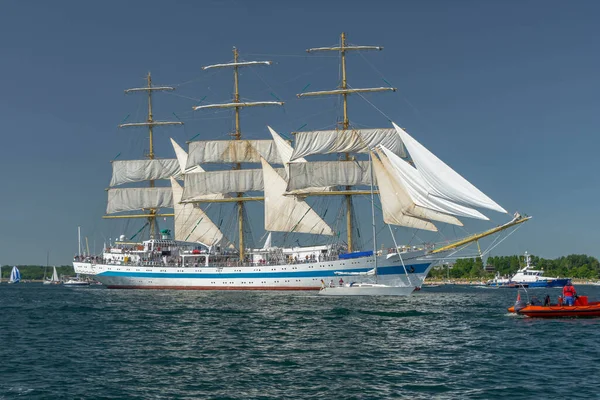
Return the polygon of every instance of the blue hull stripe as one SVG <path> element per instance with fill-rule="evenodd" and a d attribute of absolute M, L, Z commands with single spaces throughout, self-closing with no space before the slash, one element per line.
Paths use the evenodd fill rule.
<path fill-rule="evenodd" d="M 254 279 L 265 278 L 297 278 L 316 277 L 320 278 L 324 277 L 341 276 L 334 273 L 337 270 L 316 270 L 312 271 L 308 270 L 303 271 L 281 272 L 231 273 L 163 273 L 147 272 L 125 271 L 107 271 L 98 275 L 103 276 L 126 277 L 153 278 L 185 278 L 208 279 L 252 278 Z M 378 267 L 377 271 L 378 275 L 395 275 L 404 274 L 404 268 L 401 266 L 387 266 L 383 267 Z M 410 265 L 405 266 L 410 273 L 424 273 L 431 263 L 422 263 L 424 264 Z M 353 269 L 343 270 L 343 272 L 367 272 L 371 268 L 362 268 L 358 269 Z"/>
<path fill-rule="evenodd" d="M 533 282 L 529 283 L 529 288 L 540 287 L 544 288 L 555 287 L 564 287 L 568 281 L 570 279 L 557 279 L 552 281 L 546 282 Z"/>

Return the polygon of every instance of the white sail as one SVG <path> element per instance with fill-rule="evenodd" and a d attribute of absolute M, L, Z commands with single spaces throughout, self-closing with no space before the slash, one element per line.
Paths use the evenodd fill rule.
<path fill-rule="evenodd" d="M 370 164 L 365 161 L 320 161 L 316 162 L 289 163 L 288 192 L 290 192 L 311 187 L 319 187 L 339 185 L 345 186 L 364 185 L 371 185 L 371 179 Z"/>
<path fill-rule="evenodd" d="M 197 165 L 192 166 L 189 169 L 185 166 L 187 165 L 188 155 L 186 151 L 173 140 L 175 139 L 170 138 L 173 147 L 180 167 L 181 173 L 204 172 L 204 170 L 201 166 Z"/>
<path fill-rule="evenodd" d="M 398 196 L 399 201 L 401 202 L 402 212 L 415 217 L 438 221 L 460 226 L 463 226 L 462 222 L 455 217 L 444 212 L 442 212 L 423 207 L 416 203 L 410 192 L 402 179 L 386 157 L 384 155 L 379 161 L 390 178 L 394 180 L 394 188 L 398 193 L 402 191 L 402 196 Z M 405 195 L 408 201 L 405 205 L 404 203 L 404 199 Z"/>
<path fill-rule="evenodd" d="M 269 232 L 267 237 L 263 245 L 262 250 L 267 250 L 272 248 L 272 234 L 273 233 Z"/>
<path fill-rule="evenodd" d="M 188 242 L 199 242 L 211 246 L 221 241 L 223 234 L 220 230 L 204 212 L 201 208 L 192 204 L 184 204 L 180 203 L 183 195 L 183 189 L 179 183 L 172 177 L 171 181 L 174 205 L 174 223 L 175 239 Z"/>
<path fill-rule="evenodd" d="M 381 149 L 376 150 L 380 158 L 386 158 L 393 167 L 397 177 L 401 179 L 404 186 L 413 200 L 417 205 L 437 211 L 459 216 L 485 220 L 489 220 L 486 216 L 474 209 L 457 204 L 445 199 L 431 195 L 431 189 L 421 176 L 419 171 L 404 160 L 394 154 L 386 148 L 381 145 Z"/>
<path fill-rule="evenodd" d="M 420 218 L 407 214 L 406 211 L 413 208 L 414 204 L 405 190 L 385 169 L 377 157 L 373 156 L 372 159 L 374 171 L 377 176 L 378 186 L 382 209 L 384 222 L 390 224 L 432 231 L 437 231 L 437 228 L 431 222 L 424 218 Z"/>
<path fill-rule="evenodd" d="M 180 168 L 177 159 L 147 159 L 145 160 L 120 160 L 112 161 L 113 172 L 110 187 L 130 183 L 150 180 L 167 179 L 180 173 Z"/>
<path fill-rule="evenodd" d="M 247 169 L 243 170 L 231 170 L 211 171 L 196 173 L 189 173 L 185 175 L 183 201 L 187 202 L 191 199 L 210 194 L 220 194 L 240 192 L 259 191 L 263 191 L 263 178 L 262 169 Z M 283 169 L 277 169 L 280 176 L 284 176 L 285 172 Z"/>
<path fill-rule="evenodd" d="M 288 169 L 287 165 L 290 163 L 292 155 L 294 150 L 290 144 L 285 140 L 275 131 L 269 126 L 267 127 L 271 134 L 282 164 L 284 165 L 287 173 Z M 306 162 L 305 158 L 300 158 L 294 161 L 297 162 Z"/>
<path fill-rule="evenodd" d="M 294 150 L 290 144 L 285 140 L 276 132 L 272 128 L 268 126 L 268 128 L 272 136 L 286 173 L 286 177 L 289 177 L 289 165 L 291 158 L 292 154 Z M 295 191 L 295 193 L 300 194 L 304 192 L 318 192 L 329 191 L 333 188 L 329 187 L 308 187 L 304 189 Z M 295 160 L 296 163 L 305 162 L 307 161 L 303 158 L 298 158 L 300 159 Z"/>
<path fill-rule="evenodd" d="M 264 160 L 262 160 L 264 178 L 265 230 L 269 231 L 296 232 L 326 235 L 333 235 L 333 232 L 327 224 L 304 200 L 294 196 L 285 196 L 286 188 L 287 184 L 278 172 L 274 169 Z"/>
<path fill-rule="evenodd" d="M 467 205 L 486 208 L 496 211 L 506 213 L 507 211 L 478 189 L 469 182 L 432 153 L 402 129 L 393 123 L 393 125 L 407 149 L 411 157 L 424 180 L 429 184 L 434 195 L 452 201 Z"/>
<path fill-rule="evenodd" d="M 272 140 L 213 140 L 211 141 L 194 141 L 189 144 L 189 152 L 186 167 L 189 168 L 195 165 L 203 163 L 260 163 L 261 156 L 271 163 L 278 164 L 282 163 L 275 144 Z"/>
<path fill-rule="evenodd" d="M 108 199 L 107 214 L 119 212 L 146 209 L 156 209 L 166 207 L 173 207 L 172 193 L 171 188 L 165 187 L 155 187 L 151 188 L 130 188 L 108 189 Z"/>
<path fill-rule="evenodd" d="M 53 273 L 51 281 L 54 282 L 59 282 L 59 279 L 57 271 L 55 266 L 53 266 Z"/>
<path fill-rule="evenodd" d="M 317 154 L 342 153 L 365 153 L 380 143 L 401 157 L 405 157 L 406 153 L 403 144 L 394 129 L 386 128 L 383 129 L 330 130 L 303 132 L 299 132 L 295 134 L 295 147 L 291 159 L 293 161 L 306 156 Z"/>

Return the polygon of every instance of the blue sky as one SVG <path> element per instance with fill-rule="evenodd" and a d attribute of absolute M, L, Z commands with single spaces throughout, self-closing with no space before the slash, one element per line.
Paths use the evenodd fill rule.
<path fill-rule="evenodd" d="M 285 134 L 307 123 L 306 130 L 332 126 L 339 108 L 332 99 L 299 100 L 294 96 L 310 83 L 311 91 L 336 87 L 338 58 L 306 56 L 305 48 L 337 44 L 340 32 L 346 31 L 349 43 L 383 45 L 385 51 L 349 57 L 348 80 L 354 87 L 395 85 L 399 92 L 367 97 L 379 109 L 414 135 L 418 140 L 508 210 L 528 213 L 535 217 L 492 254 L 511 254 L 528 250 L 545 258 L 581 252 L 600 257 L 597 229 L 600 224 L 598 175 L 600 60 L 597 44 L 600 3 L 593 1 L 310 1 L 188 1 L 164 2 L 147 0 L 122 2 L 36 1 L 6 1 L 0 17 L 0 115 L 2 138 L 0 161 L 4 188 L 0 200 L 0 263 L 5 264 L 45 263 L 47 250 L 52 264 L 67 264 L 77 249 L 77 225 L 98 249 L 104 239 L 118 235 L 118 228 L 102 220 L 111 159 L 121 152 L 121 159 L 135 158 L 145 141 L 145 131 L 119 130 L 115 126 L 128 116 L 129 121 L 144 119 L 143 97 L 123 95 L 125 88 L 143 85 L 146 72 L 151 71 L 155 83 L 176 85 L 177 93 L 155 98 L 155 112 L 157 119 L 182 118 L 185 128 L 168 128 L 158 133 L 159 156 L 173 157 L 167 145 L 168 136 L 182 143 L 199 133 L 199 138 L 225 138 L 232 124 L 226 113 L 193 113 L 190 108 L 206 95 L 205 103 L 226 101 L 232 92 L 230 72 L 201 72 L 202 65 L 230 61 L 232 45 L 239 48 L 242 59 L 274 60 L 274 66 L 243 71 L 241 96 L 255 100 L 273 100 L 273 95 L 287 102 L 284 109 L 263 109 L 243 115 L 242 125 L 246 138 L 267 137 L 266 124 Z M 358 97 L 350 102 L 350 120 L 361 126 L 388 126 L 385 117 Z M 507 219 L 489 212 L 495 224 Z M 133 221 L 127 229 L 136 231 Z"/>

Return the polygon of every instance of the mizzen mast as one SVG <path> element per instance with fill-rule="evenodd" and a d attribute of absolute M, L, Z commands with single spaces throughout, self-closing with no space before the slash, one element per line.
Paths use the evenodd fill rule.
<path fill-rule="evenodd" d="M 152 101 L 152 94 L 156 91 L 174 91 L 176 88 L 165 86 L 153 86 L 150 72 L 147 73 L 147 86 L 145 87 L 126 89 L 125 94 L 141 92 L 147 92 L 148 100 L 148 116 L 145 122 L 126 123 L 118 125 L 119 128 L 138 127 L 148 127 L 149 137 L 149 152 L 145 156 L 151 160 L 155 159 L 153 132 L 153 128 L 156 126 L 183 125 L 182 121 L 155 121 L 153 116 Z M 156 217 L 173 216 L 173 214 L 157 214 L 158 209 L 154 208 L 149 208 L 147 214 L 132 215 L 106 216 L 102 218 L 147 218 L 150 226 L 150 237 L 154 239 L 154 235 L 156 228 Z M 151 188 L 155 188 L 155 182 L 152 178 L 148 183 Z"/>
<path fill-rule="evenodd" d="M 341 95 L 343 102 L 343 119 L 341 123 L 343 131 L 349 130 L 350 125 L 348 114 L 347 97 L 351 94 L 356 94 L 374 92 L 395 91 L 396 88 L 387 87 L 369 88 L 349 88 L 347 83 L 346 68 L 346 52 L 355 51 L 383 50 L 383 47 L 377 46 L 364 46 L 352 45 L 348 46 L 346 43 L 346 36 L 343 31 L 340 36 L 340 45 L 333 47 L 324 47 L 307 49 L 306 52 L 311 53 L 329 51 L 339 52 L 341 61 L 341 71 L 342 79 L 340 87 L 338 89 L 326 91 L 307 92 L 296 95 L 300 98 L 320 96 L 337 95 Z M 352 222 L 353 218 L 352 195 L 358 193 L 351 193 L 351 186 L 346 186 L 347 195 L 345 193 L 346 203 L 347 235 L 348 252 L 353 252 L 353 229 Z M 345 160 L 350 161 L 353 159 L 349 153 L 345 153 Z"/>
<path fill-rule="evenodd" d="M 233 108 L 235 111 L 235 131 L 231 135 L 234 139 L 238 141 L 242 139 L 242 135 L 240 123 L 240 113 L 241 109 L 247 107 L 276 105 L 283 106 L 284 102 L 269 101 L 243 102 L 240 100 L 239 87 L 239 68 L 250 66 L 257 66 L 264 65 L 268 66 L 272 65 L 272 61 L 239 61 L 239 54 L 237 48 L 233 47 L 233 51 L 234 59 L 232 63 L 215 64 L 202 67 L 203 70 L 218 68 L 233 68 L 234 76 L 234 96 L 231 103 L 225 103 L 196 106 L 192 108 L 195 110 Z M 233 200 L 237 202 L 238 210 L 238 230 L 240 259 L 243 263 L 245 257 L 244 236 L 244 201 L 251 198 L 243 198 L 243 192 L 238 192 L 237 197 Z M 233 170 L 241 170 L 243 165 L 239 162 L 233 164 Z M 216 200 L 220 202 L 228 199 Z"/>

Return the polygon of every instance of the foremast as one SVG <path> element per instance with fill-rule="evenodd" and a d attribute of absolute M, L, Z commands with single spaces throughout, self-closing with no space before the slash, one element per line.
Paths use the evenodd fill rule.
<path fill-rule="evenodd" d="M 181 121 L 154 121 L 152 102 L 152 93 L 158 91 L 174 91 L 175 88 L 167 86 L 153 86 L 150 72 L 149 71 L 146 78 L 148 86 L 144 87 L 125 89 L 125 94 L 142 92 L 146 92 L 148 99 L 148 113 L 147 120 L 143 122 L 124 123 L 117 126 L 120 128 L 137 127 L 148 127 L 149 141 L 149 152 L 145 155 L 150 161 L 155 159 L 154 147 L 153 128 L 157 126 L 184 125 Z M 158 214 L 158 208 L 148 208 L 147 213 L 132 215 L 116 215 L 118 216 L 106 215 L 102 218 L 147 218 L 150 229 L 150 238 L 153 239 L 156 229 L 156 217 L 171 217 L 175 214 Z M 149 187 L 155 188 L 155 179 L 149 179 Z"/>
<path fill-rule="evenodd" d="M 353 51 L 383 50 L 382 46 L 362 46 L 352 45 L 348 46 L 346 42 L 346 36 L 343 31 L 340 36 L 340 45 L 336 47 L 328 47 L 312 48 L 305 50 L 309 53 L 328 51 L 339 52 L 341 63 L 341 84 L 338 90 L 335 90 L 299 93 L 298 98 L 319 96 L 338 95 L 342 95 L 343 109 L 343 119 L 341 123 L 342 129 L 346 132 L 350 126 L 348 114 L 348 95 L 372 92 L 396 91 L 396 88 L 387 87 L 371 88 L 349 88 L 346 75 L 346 52 Z M 353 251 L 353 216 L 352 195 L 365 195 L 364 191 L 354 193 L 351 189 L 351 186 L 346 186 L 345 191 L 336 191 L 335 194 L 342 194 L 345 196 L 346 208 L 347 244 L 349 253 Z M 347 151 L 343 156 L 346 161 L 353 161 L 353 157 Z M 320 193 L 314 192 L 310 195 L 331 195 L 335 193 L 329 192 Z"/>
<path fill-rule="evenodd" d="M 237 141 L 242 140 L 242 135 L 240 123 L 240 113 L 241 109 L 247 107 L 276 105 L 283 106 L 283 102 L 268 101 L 250 102 L 244 102 L 240 101 L 239 86 L 239 68 L 249 66 L 265 65 L 269 66 L 273 63 L 270 61 L 239 61 L 239 54 L 237 48 L 234 46 L 233 51 L 234 58 L 232 63 L 216 64 L 202 67 L 203 70 L 218 68 L 233 68 L 234 84 L 234 96 L 231 103 L 213 104 L 193 107 L 194 110 L 221 108 L 233 108 L 235 111 L 235 131 L 231 136 Z M 237 205 L 238 231 L 240 260 L 243 262 L 245 258 L 244 231 L 244 201 L 249 200 L 260 200 L 263 198 L 253 197 L 244 197 L 244 192 L 238 192 L 234 199 L 214 199 L 210 202 L 224 202 L 235 201 Z M 243 165 L 239 162 L 233 164 L 233 170 L 241 170 Z"/>

